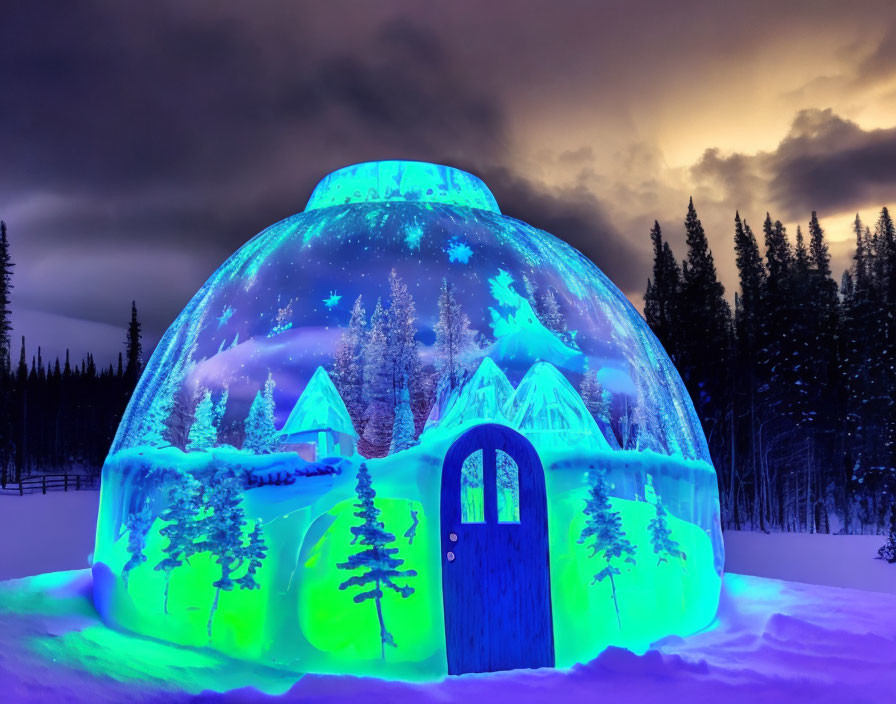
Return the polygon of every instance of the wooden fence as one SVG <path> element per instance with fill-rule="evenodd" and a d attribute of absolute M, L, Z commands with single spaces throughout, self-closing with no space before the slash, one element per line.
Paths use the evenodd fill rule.
<path fill-rule="evenodd" d="M 88 489 L 95 489 L 99 487 L 99 477 L 80 474 L 52 474 L 36 475 L 22 478 L 19 482 L 10 482 L 0 485 L 0 494 L 16 494 L 20 495 L 38 493 L 45 494 L 49 491 L 74 491 Z"/>

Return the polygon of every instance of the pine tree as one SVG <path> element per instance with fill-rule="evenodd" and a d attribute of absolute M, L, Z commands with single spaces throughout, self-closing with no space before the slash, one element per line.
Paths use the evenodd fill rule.
<path fill-rule="evenodd" d="M 128 532 L 128 538 L 127 551 L 130 556 L 122 568 L 122 577 L 127 589 L 130 572 L 139 565 L 147 561 L 147 557 L 144 553 L 147 535 L 154 521 L 148 502 L 144 501 L 142 507 L 136 512 L 130 514 L 126 522 L 125 527 Z"/>
<path fill-rule="evenodd" d="M 190 428 L 187 447 L 187 451 L 207 451 L 213 448 L 217 442 L 217 430 L 215 422 L 215 408 L 212 401 L 211 392 L 206 389 L 195 410 L 194 420 Z"/>
<path fill-rule="evenodd" d="M 684 559 L 684 554 L 680 549 L 678 542 L 671 538 L 671 531 L 668 525 L 667 514 L 661 498 L 657 495 L 655 504 L 656 516 L 650 522 L 648 526 L 651 543 L 654 552 L 658 557 L 658 565 L 671 559 Z"/>
<path fill-rule="evenodd" d="M 219 434 L 222 429 L 222 425 L 223 419 L 226 413 L 227 404 L 229 397 L 229 389 L 226 385 L 214 407 L 213 420 L 214 427 Z"/>
<path fill-rule="evenodd" d="M 608 424 L 610 423 L 610 413 L 611 395 L 607 390 L 603 389 L 597 377 L 597 373 L 591 369 L 585 368 L 580 386 L 580 395 L 585 406 L 596 421 Z"/>
<path fill-rule="evenodd" d="M 415 434 L 422 430 L 431 405 L 430 395 L 423 376 L 418 344 L 416 340 L 416 310 L 413 298 L 404 282 L 393 268 L 389 276 L 389 286 L 390 294 L 388 315 L 386 320 L 388 332 L 386 350 L 391 366 L 391 398 L 388 403 L 392 413 L 399 400 L 405 382 L 409 390 L 411 405 L 415 421 Z"/>
<path fill-rule="evenodd" d="M 277 432 L 275 426 L 273 390 L 275 386 L 271 372 L 269 374 L 263 390 L 258 392 L 250 407 L 249 413 L 245 421 L 245 437 L 242 448 L 258 454 L 268 454 L 276 451 L 278 445 Z"/>
<path fill-rule="evenodd" d="M 263 525 L 261 519 L 257 519 L 248 537 L 248 543 L 243 549 L 242 558 L 249 561 L 245 574 L 236 580 L 236 584 L 242 589 L 259 589 L 260 585 L 257 581 L 255 577 L 257 571 L 262 565 L 268 549 L 264 542 L 263 529 Z"/>
<path fill-rule="evenodd" d="M 0 220 L 0 375 L 8 375 L 11 370 L 11 333 L 12 329 L 11 310 L 12 270 L 14 266 L 10 254 L 6 223 Z"/>
<path fill-rule="evenodd" d="M 647 322 L 674 362 L 680 357 L 679 341 L 679 312 L 681 289 L 681 271 L 668 243 L 663 241 L 660 225 L 655 221 L 650 233 L 654 251 L 653 280 L 648 279 L 647 291 L 644 298 L 645 302 L 644 314 Z"/>
<path fill-rule="evenodd" d="M 896 564 L 896 501 L 891 503 L 889 523 L 889 534 L 886 542 L 878 551 L 878 558 L 885 560 L 892 564 Z"/>
<path fill-rule="evenodd" d="M 413 413 L 411 408 L 409 391 L 406 385 L 402 389 L 400 398 L 395 408 L 395 417 L 393 425 L 392 437 L 389 450 L 390 455 L 412 447 L 415 443 L 415 430 Z"/>
<path fill-rule="evenodd" d="M 360 451 L 365 457 L 381 457 L 386 455 L 391 441 L 394 418 L 394 403 L 392 395 L 392 367 L 387 343 L 388 325 L 387 315 L 379 299 L 371 317 L 370 330 L 364 350 L 364 399 L 367 405 L 364 414 L 364 431 Z"/>
<path fill-rule="evenodd" d="M 158 517 L 167 524 L 159 530 L 159 534 L 169 542 L 161 549 L 166 556 L 154 566 L 154 570 L 165 572 L 164 606 L 164 613 L 168 614 L 168 600 L 171 572 L 176 568 L 184 564 L 198 549 L 197 542 L 199 535 L 202 487 L 190 474 L 184 473 L 179 475 L 168 488 L 166 507 Z"/>
<path fill-rule="evenodd" d="M 439 317 L 434 329 L 435 333 L 435 347 L 436 353 L 435 366 L 438 377 L 437 386 L 440 392 L 449 392 L 459 387 L 464 374 L 469 369 L 469 365 L 476 350 L 474 340 L 475 333 L 469 328 L 470 320 L 463 311 L 455 296 L 454 285 L 443 278 L 438 303 Z"/>
<path fill-rule="evenodd" d="M 364 351 L 366 340 L 366 314 L 362 302 L 362 297 L 358 296 L 353 306 L 348 327 L 343 333 L 335 354 L 332 380 L 345 404 L 357 432 L 363 436 L 364 426 Z"/>
<path fill-rule="evenodd" d="M 260 526 L 257 522 L 250 536 L 248 545 L 244 544 L 245 515 L 241 503 L 242 482 L 231 469 L 222 468 L 217 470 L 206 488 L 205 507 L 208 516 L 203 520 L 202 528 L 205 538 L 196 551 L 209 552 L 220 568 L 220 577 L 211 584 L 216 590 L 207 625 L 207 633 L 211 639 L 214 616 L 218 606 L 221 591 L 232 591 L 235 587 L 252 589 L 258 586 L 254 579 L 255 571 L 264 557 L 265 550 Z M 234 574 L 249 559 L 247 579 L 233 579 Z"/>
<path fill-rule="evenodd" d="M 136 384 L 142 370 L 142 345 L 141 324 L 139 323 L 135 301 L 132 301 L 131 318 L 128 327 L 126 346 L 126 360 L 125 373 L 128 383 L 128 389 L 132 389 Z"/>
<path fill-rule="evenodd" d="M 584 510 L 585 524 L 577 543 L 586 544 L 591 551 L 590 557 L 600 556 L 606 564 L 594 577 L 592 584 L 598 583 L 607 577 L 610 581 L 612 597 L 618 625 L 621 630 L 621 622 L 614 576 L 621 574 L 619 562 L 636 564 L 634 547 L 627 538 L 622 528 L 621 513 L 613 510 L 609 500 L 609 487 L 603 470 L 593 470 L 588 473 L 589 489 Z"/>
<path fill-rule="evenodd" d="M 399 586 L 393 581 L 397 578 L 405 579 L 416 576 L 416 570 L 397 570 L 405 561 L 397 557 L 398 548 L 386 547 L 395 541 L 395 536 L 385 530 L 385 526 L 379 519 L 380 510 L 375 507 L 374 500 L 376 496 L 366 464 L 362 463 L 358 469 L 356 490 L 357 498 L 355 517 L 361 519 L 361 524 L 350 529 L 353 536 L 365 549 L 348 557 L 346 562 L 337 564 L 337 568 L 348 570 L 363 570 L 362 574 L 353 576 L 339 585 L 340 591 L 352 587 L 370 588 L 355 595 L 353 601 L 360 604 L 369 599 L 375 600 L 380 632 L 381 656 L 385 660 L 385 647 L 397 645 L 385 625 L 382 608 L 383 588 L 390 588 L 405 599 L 415 592 L 409 585 Z"/>

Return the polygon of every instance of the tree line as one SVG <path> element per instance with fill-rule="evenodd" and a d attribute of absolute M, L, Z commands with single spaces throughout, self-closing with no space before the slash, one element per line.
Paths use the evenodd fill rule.
<path fill-rule="evenodd" d="M 651 231 L 654 261 L 645 296 L 645 318 L 676 364 L 702 423 L 719 480 L 723 524 L 728 528 L 820 532 L 884 532 L 896 487 L 896 227 L 886 206 L 871 229 L 857 215 L 854 223 L 855 253 L 838 287 L 833 275 L 823 228 L 813 211 L 805 236 L 799 226 L 792 242 L 783 224 L 767 214 L 762 226 L 763 250 L 748 222 L 735 213 L 732 238 L 740 284 L 731 310 L 718 276 L 703 226 L 691 200 L 685 219 L 687 257 L 679 264 L 656 222 Z"/>
<path fill-rule="evenodd" d="M 17 365 L 13 363 L 11 308 L 13 263 L 11 256 L 6 224 L 0 221 L 0 485 L 15 482 L 34 473 L 67 472 L 71 471 L 97 474 L 104 461 L 124 410 L 141 372 L 142 364 L 141 328 L 134 302 L 127 332 L 125 354 L 119 354 L 117 366 L 98 368 L 91 353 L 79 362 L 72 362 L 67 351 L 64 360 L 44 360 L 40 347 L 30 355 L 22 336 Z"/>

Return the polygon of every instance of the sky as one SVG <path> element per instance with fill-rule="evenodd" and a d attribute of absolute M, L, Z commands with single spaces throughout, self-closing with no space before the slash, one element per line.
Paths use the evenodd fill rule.
<path fill-rule="evenodd" d="M 580 248 L 640 307 L 651 264 L 649 229 L 657 219 L 679 258 L 685 257 L 683 219 L 691 195 L 704 225 L 729 299 L 738 288 L 732 243 L 735 210 L 759 232 L 766 212 L 785 223 L 792 237 L 816 209 L 828 236 L 837 277 L 850 263 L 854 214 L 872 226 L 882 205 L 896 205 L 896 2 L 701 2 L 454 0 L 449 3 L 333 1 L 322 3 L 210 0 L 137 2 L 7 2 L 0 25 L 0 216 L 8 225 L 14 262 L 14 330 L 51 359 L 69 347 L 77 358 L 89 351 L 104 365 L 121 351 L 132 298 L 136 300 L 150 349 L 209 275 L 236 249 L 264 227 L 302 209 L 318 179 L 341 166 L 376 159 L 415 159 L 457 166 L 484 178 L 504 213 L 541 227 Z"/>

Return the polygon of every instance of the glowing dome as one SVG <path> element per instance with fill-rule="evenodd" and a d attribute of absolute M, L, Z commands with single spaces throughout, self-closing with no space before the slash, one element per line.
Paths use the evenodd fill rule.
<path fill-rule="evenodd" d="M 145 369 L 104 466 L 94 568 L 95 602 L 106 622 L 177 643 L 214 648 L 295 672 L 344 672 L 414 678 L 519 667 L 566 666 L 592 658 L 610 644 L 641 650 L 665 635 L 690 633 L 708 624 L 717 608 L 723 559 L 716 478 L 698 420 L 677 372 L 637 311 L 589 260 L 558 238 L 500 213 L 494 197 L 479 178 L 446 166 L 398 161 L 361 164 L 336 171 L 319 182 L 305 211 L 271 226 L 245 244 L 213 274 L 167 331 Z"/>

